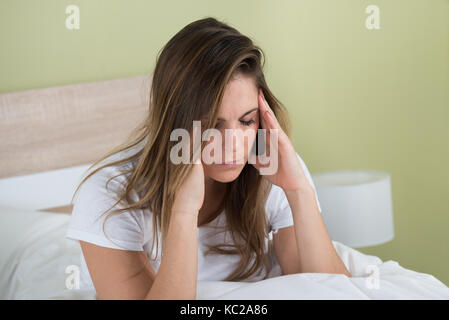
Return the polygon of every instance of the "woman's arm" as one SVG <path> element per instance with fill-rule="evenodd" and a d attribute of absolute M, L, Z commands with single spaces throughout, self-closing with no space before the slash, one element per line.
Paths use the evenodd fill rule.
<path fill-rule="evenodd" d="M 171 218 L 166 241 L 166 245 L 158 272 L 153 284 L 145 299 L 196 299 L 198 260 L 197 227 L 198 215 L 195 211 L 191 213 L 174 211 Z"/>
<path fill-rule="evenodd" d="M 157 275 L 144 252 L 114 249 L 95 245 L 84 241 L 79 241 L 93 282 L 99 299 L 196 299 L 198 251 L 197 238 L 197 213 L 179 212 L 173 211 L 167 235 L 166 246 Z"/>
<path fill-rule="evenodd" d="M 84 241 L 80 241 L 81 248 L 93 283 L 99 300 L 105 299 L 109 300 L 116 299 L 142 299 L 148 294 L 156 275 L 144 251 L 134 251 L 109 248 L 95 245 Z"/>
<path fill-rule="evenodd" d="M 276 248 L 284 247 L 280 253 L 283 257 L 279 260 L 284 261 L 284 265 L 288 265 L 286 269 L 294 271 L 298 268 L 287 261 L 300 262 L 300 272 L 342 273 L 350 277 L 350 274 L 338 255 L 327 232 L 325 225 L 316 202 L 316 195 L 303 170 L 298 156 L 289 138 L 282 129 L 273 112 L 264 98 L 261 89 L 259 95 L 259 104 L 262 127 L 269 130 L 269 135 L 274 134 L 278 144 L 271 146 L 271 135 L 267 145 L 277 169 L 275 173 L 264 176 L 272 183 L 281 187 L 285 193 L 292 211 L 298 256 L 285 258 L 284 253 L 292 254 L 294 245 L 290 243 L 288 249 L 282 244 L 277 243 Z M 291 229 L 288 229 L 289 235 L 277 236 L 277 240 L 291 238 Z M 254 166 L 258 169 L 263 168 L 257 161 Z"/>
<path fill-rule="evenodd" d="M 198 228 L 198 215 L 204 201 L 205 188 L 204 183 L 204 171 L 201 161 L 196 161 L 187 177 L 176 192 L 175 200 L 172 207 L 172 211 L 164 251 L 158 273 L 152 286 L 145 299 L 196 299 L 198 260 L 198 244 L 197 240 Z"/>
<path fill-rule="evenodd" d="M 299 265 L 300 272 L 308 272 L 331 273 L 344 274 L 349 277 L 351 276 L 346 267 L 338 255 L 333 245 L 319 211 L 313 189 L 306 191 L 286 192 L 286 196 L 292 211 L 298 256 Z"/>
<path fill-rule="evenodd" d="M 91 276 L 99 298 L 104 299 L 196 299 L 198 259 L 198 245 L 197 241 L 198 227 L 198 214 L 204 200 L 204 174 L 201 162 L 194 165 L 190 173 L 176 192 L 175 200 L 173 204 L 164 250 L 158 272 L 156 274 L 144 252 L 113 249 L 94 245 L 86 242 L 81 242 L 83 253 Z"/>

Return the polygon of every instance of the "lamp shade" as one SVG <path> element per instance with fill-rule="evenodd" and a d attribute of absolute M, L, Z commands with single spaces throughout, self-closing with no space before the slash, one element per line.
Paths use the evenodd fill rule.
<path fill-rule="evenodd" d="M 344 170 L 311 174 L 316 189 L 322 211 L 322 217 L 331 239 L 342 243 L 353 248 L 377 245 L 390 241 L 394 238 L 393 212 L 390 177 L 388 173 L 377 171 L 355 170 Z"/>

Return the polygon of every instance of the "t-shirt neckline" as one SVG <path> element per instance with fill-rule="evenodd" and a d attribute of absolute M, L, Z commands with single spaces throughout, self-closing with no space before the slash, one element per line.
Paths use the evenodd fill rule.
<path fill-rule="evenodd" d="M 224 210 L 225 212 L 224 208 L 213 220 L 198 227 L 198 231 L 200 231 L 208 228 L 212 226 L 212 225 L 216 226 L 218 222 L 218 221 L 224 214 Z"/>

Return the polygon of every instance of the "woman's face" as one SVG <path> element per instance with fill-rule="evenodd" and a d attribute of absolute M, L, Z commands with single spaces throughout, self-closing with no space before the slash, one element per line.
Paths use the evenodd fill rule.
<path fill-rule="evenodd" d="M 225 89 L 221 105 L 219 110 L 216 128 L 221 134 L 222 139 L 220 141 L 214 137 L 210 138 L 203 150 L 210 149 L 208 153 L 211 157 L 215 157 L 214 150 L 221 150 L 221 159 L 220 164 L 216 163 L 208 164 L 203 162 L 205 176 L 216 181 L 226 183 L 235 180 L 239 175 L 248 160 L 248 151 L 252 146 L 255 140 L 259 123 L 258 89 L 256 87 L 252 78 L 242 75 L 238 75 L 235 79 L 230 81 Z M 228 143 L 225 145 L 225 130 L 229 130 Z M 226 165 L 225 162 L 230 162 L 240 160 L 240 164 L 230 165 Z"/>

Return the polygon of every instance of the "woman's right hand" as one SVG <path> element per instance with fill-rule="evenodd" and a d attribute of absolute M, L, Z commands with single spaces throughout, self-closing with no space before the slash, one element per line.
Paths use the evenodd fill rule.
<path fill-rule="evenodd" d="M 193 166 L 186 178 L 182 183 L 177 190 L 175 194 L 175 198 L 174 203 L 172 208 L 172 212 L 176 211 L 178 212 L 187 213 L 191 214 L 198 215 L 199 211 L 203 204 L 204 200 L 205 187 L 204 184 L 204 173 L 203 166 L 201 162 L 191 165 Z"/>
<path fill-rule="evenodd" d="M 199 211 L 203 204 L 205 195 L 205 186 L 204 181 L 205 179 L 203 166 L 200 157 L 201 153 L 199 149 L 193 158 L 194 160 L 191 170 L 184 181 L 180 185 L 175 193 L 175 198 L 171 212 L 176 211 L 198 215 Z M 196 131 L 194 127 L 194 135 Z M 193 153 L 193 148 L 190 149 Z"/>

